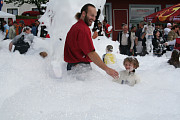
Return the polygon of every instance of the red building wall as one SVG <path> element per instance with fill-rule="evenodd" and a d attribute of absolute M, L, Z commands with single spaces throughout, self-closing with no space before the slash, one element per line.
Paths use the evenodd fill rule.
<path fill-rule="evenodd" d="M 123 1 L 117 0 L 106 0 L 106 3 L 111 3 L 112 5 L 112 17 L 111 15 L 113 30 L 113 37 L 112 35 L 113 40 L 116 40 L 117 38 L 118 32 L 120 31 L 121 27 L 121 23 L 126 21 L 126 18 L 129 26 L 129 6 L 130 4 L 145 5 L 161 5 L 161 9 L 167 8 L 166 7 L 166 5 L 171 5 L 176 4 L 180 2 L 179 0 L 159 0 L 155 1 L 147 0 L 149 1 L 145 0 L 127 0 Z M 123 10 L 127 10 L 127 14 L 128 15 L 124 14 Z M 115 21 L 114 19 L 115 17 Z M 118 22 L 119 20 L 119 24 Z"/>

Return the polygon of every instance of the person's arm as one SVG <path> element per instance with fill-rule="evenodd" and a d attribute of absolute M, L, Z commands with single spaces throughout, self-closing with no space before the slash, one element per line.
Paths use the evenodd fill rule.
<path fill-rule="evenodd" d="M 11 41 L 9 44 L 9 51 L 11 52 L 13 44 Z"/>
<path fill-rule="evenodd" d="M 8 29 L 6 29 L 6 33 L 5 38 L 7 38 L 8 33 Z"/>
<path fill-rule="evenodd" d="M 96 30 L 93 34 L 92 38 L 95 39 L 98 37 L 98 32 Z"/>
<path fill-rule="evenodd" d="M 98 54 L 94 51 L 91 52 L 87 54 L 88 56 L 92 61 L 93 62 L 99 67 L 105 71 L 107 71 L 105 72 L 114 78 L 114 79 L 119 77 L 119 76 L 118 72 L 113 69 L 112 69 L 107 66 L 106 65 L 101 59 Z"/>
<path fill-rule="evenodd" d="M 136 37 L 135 40 L 135 45 L 138 45 L 138 37 Z"/>
<path fill-rule="evenodd" d="M 131 37 L 130 37 L 131 39 L 131 43 L 130 52 L 132 52 L 134 45 L 135 37 L 131 32 Z"/>
<path fill-rule="evenodd" d="M 108 33 L 106 34 L 111 34 L 112 32 L 113 31 L 108 31 Z"/>
<path fill-rule="evenodd" d="M 12 39 L 13 31 L 10 27 L 9 32 L 9 39 Z"/>
<path fill-rule="evenodd" d="M 175 45 L 176 41 L 176 39 L 165 43 L 164 42 L 165 46 L 174 45 Z"/>
<path fill-rule="evenodd" d="M 147 27 L 145 27 L 143 32 L 141 34 L 141 39 L 145 39 L 144 38 L 146 35 Z"/>

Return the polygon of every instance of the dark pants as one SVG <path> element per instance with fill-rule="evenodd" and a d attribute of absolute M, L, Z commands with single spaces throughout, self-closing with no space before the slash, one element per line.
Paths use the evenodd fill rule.
<path fill-rule="evenodd" d="M 27 52 L 30 47 L 31 46 L 27 43 L 19 45 L 15 45 L 14 52 L 17 50 L 21 53 L 19 54 L 23 54 Z"/>
<path fill-rule="evenodd" d="M 72 70 L 72 67 L 74 67 L 79 64 L 83 64 L 88 65 L 90 66 L 90 62 L 81 62 L 77 63 L 68 63 L 67 66 L 67 71 Z"/>
<path fill-rule="evenodd" d="M 137 56 L 137 52 L 135 42 L 134 45 L 133 49 L 134 51 L 133 56 Z"/>
<path fill-rule="evenodd" d="M 119 46 L 120 54 L 121 54 L 130 56 L 131 54 L 130 53 L 130 49 L 128 45 L 123 46 L 125 45 L 121 45 Z"/>

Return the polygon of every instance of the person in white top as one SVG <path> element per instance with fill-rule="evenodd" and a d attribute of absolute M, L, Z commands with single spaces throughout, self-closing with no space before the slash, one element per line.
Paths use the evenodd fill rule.
<path fill-rule="evenodd" d="M 34 36 L 31 32 L 31 28 L 27 26 L 23 28 L 23 32 L 19 35 L 16 36 L 9 44 L 9 51 L 11 52 L 13 45 L 15 46 L 14 51 L 13 49 L 14 53 L 17 49 L 20 53 L 21 54 L 25 54 L 28 50 L 32 44 L 33 42 Z"/>
<path fill-rule="evenodd" d="M 151 53 L 152 48 L 152 44 L 153 32 L 155 29 L 150 20 L 147 25 L 144 25 L 144 27 L 142 31 L 143 32 L 144 32 L 147 34 L 145 35 L 146 39 L 146 46 L 148 54 L 150 51 Z"/>
<path fill-rule="evenodd" d="M 167 23 L 167 26 L 164 30 L 164 35 L 168 35 L 168 34 L 171 30 L 172 25 L 170 24 L 172 23 Z"/>
<path fill-rule="evenodd" d="M 170 32 L 172 27 L 171 23 L 167 23 L 167 27 L 164 29 L 164 37 L 167 42 L 167 37 L 169 32 Z"/>
<path fill-rule="evenodd" d="M 123 63 L 126 70 L 120 71 L 120 77 L 117 79 L 113 79 L 113 81 L 121 84 L 126 84 L 130 86 L 134 86 L 136 84 L 140 82 L 140 78 L 135 74 L 135 68 L 136 70 L 139 66 L 139 63 L 137 59 L 132 57 L 128 57 L 126 58 L 125 58 Z"/>

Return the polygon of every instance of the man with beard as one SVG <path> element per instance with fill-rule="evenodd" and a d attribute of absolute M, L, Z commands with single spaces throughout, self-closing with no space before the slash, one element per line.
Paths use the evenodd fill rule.
<path fill-rule="evenodd" d="M 105 63 L 104 63 L 96 52 L 92 41 L 90 28 L 89 28 L 95 20 L 97 14 L 95 6 L 91 4 L 87 4 L 83 6 L 81 10 L 81 13 L 77 13 L 75 17 L 78 21 L 78 22 L 73 25 L 67 35 L 64 50 L 64 61 L 67 62 L 67 70 L 76 70 L 76 72 L 81 72 L 88 71 L 92 69 L 90 63 L 90 62 L 94 62 L 96 65 L 102 69 L 108 74 L 114 78 L 118 78 L 118 72 L 106 66 Z M 76 69 L 79 68 L 81 69 Z"/>

